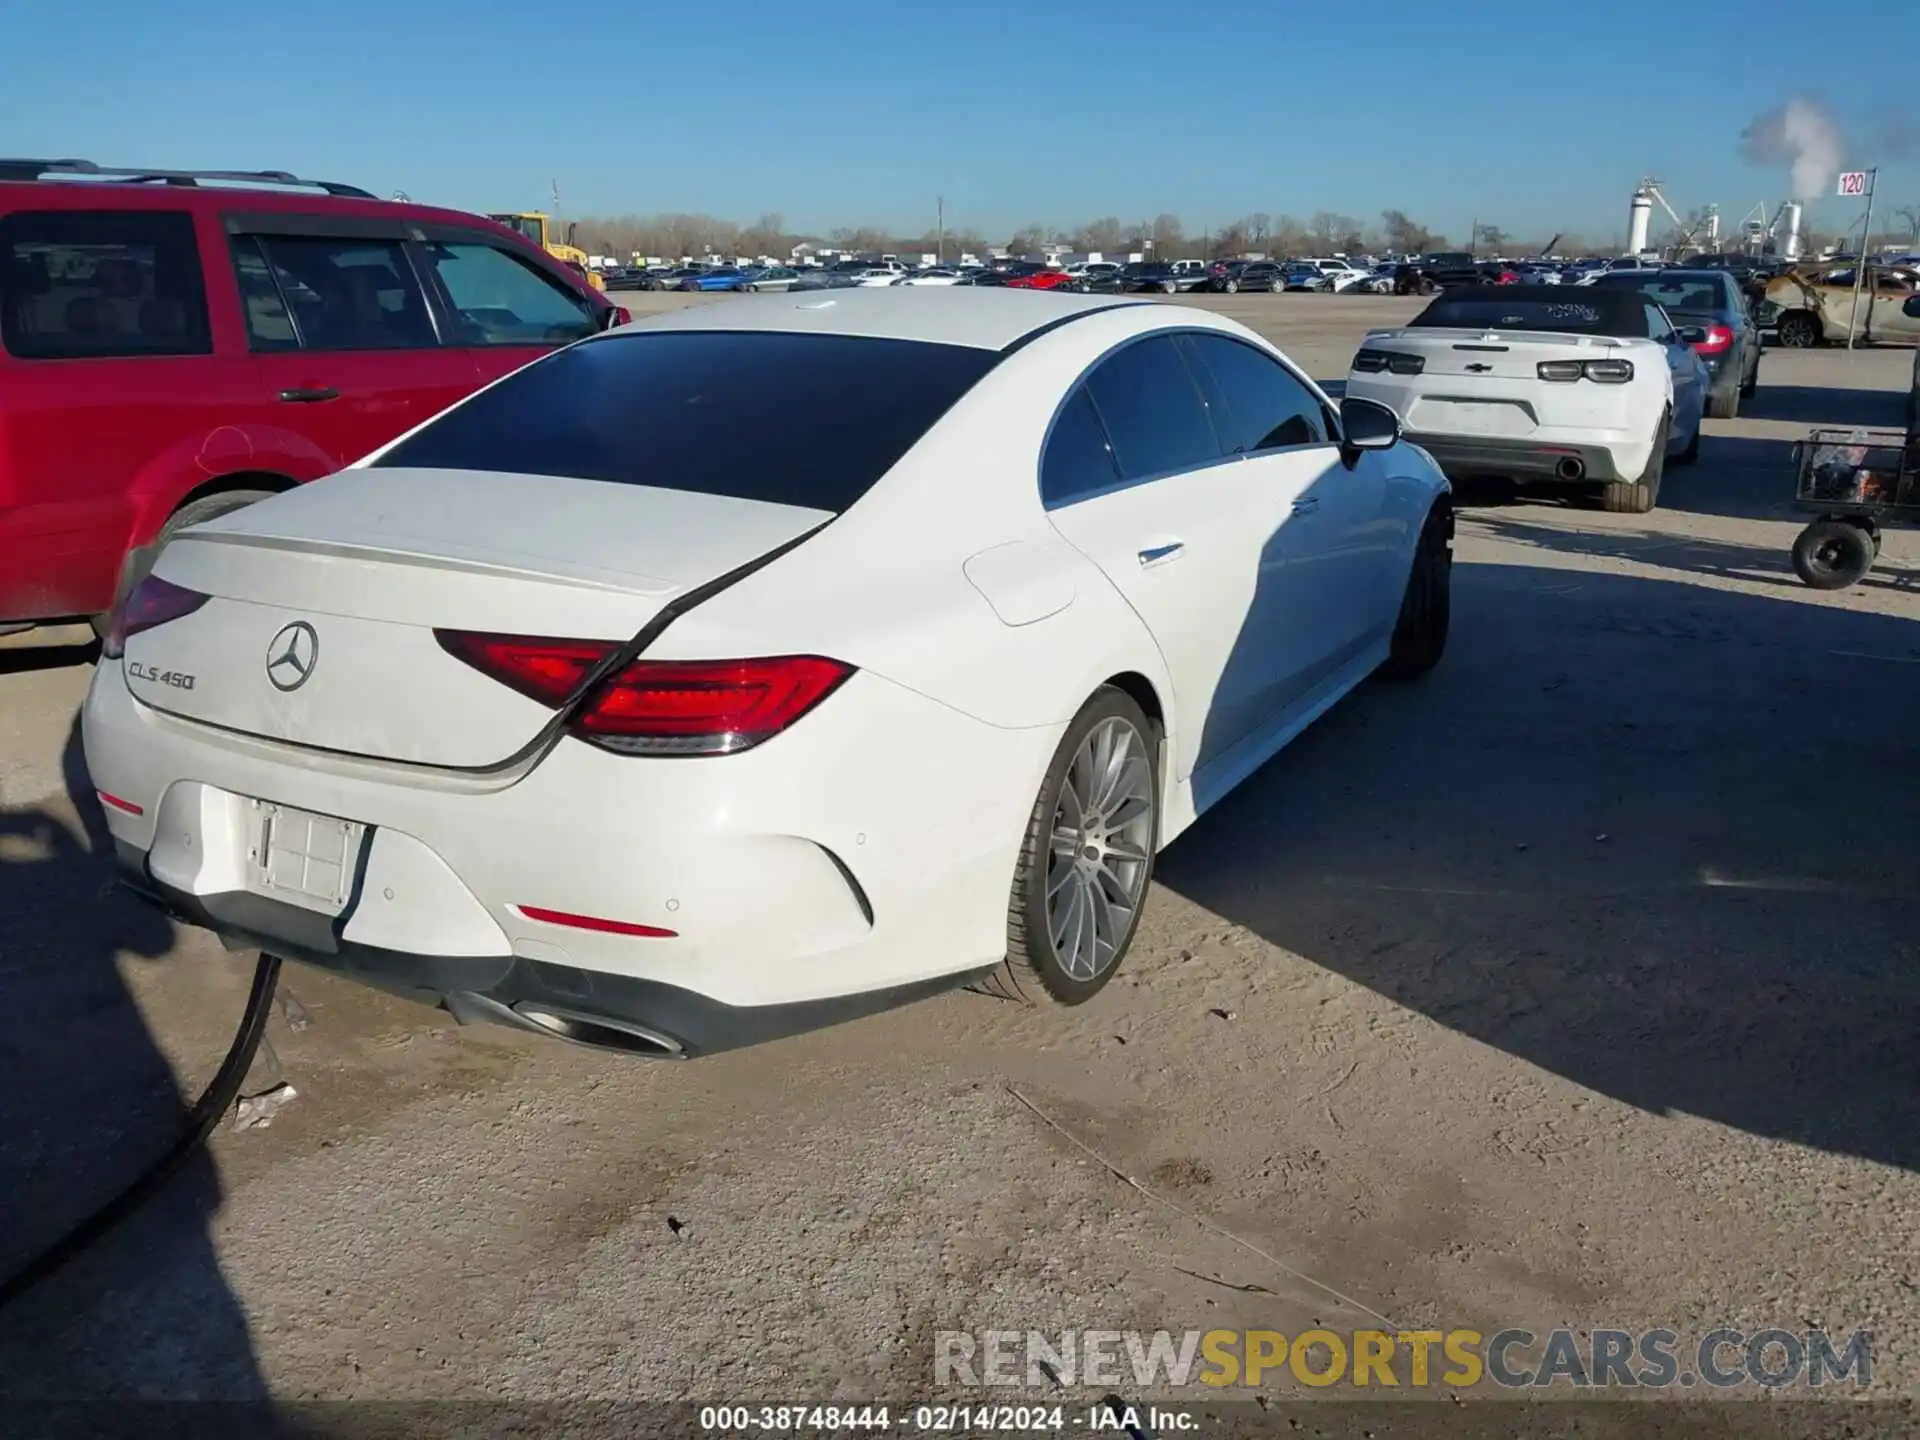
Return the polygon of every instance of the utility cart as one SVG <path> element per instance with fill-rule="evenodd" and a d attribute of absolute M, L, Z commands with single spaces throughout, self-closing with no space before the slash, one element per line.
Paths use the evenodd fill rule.
<path fill-rule="evenodd" d="M 1920 525 L 1920 434 L 1885 429 L 1817 428 L 1796 445 L 1795 508 L 1816 515 L 1795 541 L 1791 557 L 1797 574 L 1810 587 L 1823 590 L 1842 590 L 1863 579 L 1880 552 L 1882 523 Z"/>

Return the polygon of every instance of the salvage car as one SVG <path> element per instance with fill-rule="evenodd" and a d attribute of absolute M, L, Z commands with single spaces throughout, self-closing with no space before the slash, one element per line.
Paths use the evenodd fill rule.
<path fill-rule="evenodd" d="M 1409 439 L 1422 446 L 1455 478 L 1476 476 L 1595 485 L 1607 510 L 1643 514 L 1656 505 L 1665 462 L 1688 463 L 1697 457 L 1708 377 L 1705 364 L 1692 347 L 1705 333 L 1676 329 L 1660 307 L 1629 288 L 1518 286 L 1458 288 L 1444 292 L 1404 328 L 1370 331 L 1355 356 L 1344 394 L 1374 400 L 1397 413 Z"/>
<path fill-rule="evenodd" d="M 1259 335 L 1219 314 L 1134 300 L 890 287 L 720 301 L 626 325 L 518 371 L 334 477 L 177 536 L 119 613 L 84 709 L 84 751 L 127 883 L 174 915 L 240 944 L 438 1001 L 454 1014 L 644 1056 L 690 1056 L 832 1023 L 973 981 L 1016 999 L 1086 1002 L 1114 977 L 1147 901 L 1156 853 L 1369 675 L 1410 680 L 1440 661 L 1448 630 L 1453 517 L 1447 480 L 1376 402 L 1334 401 Z"/>
<path fill-rule="evenodd" d="M 1920 268 L 1869 262 L 1858 297 L 1855 296 L 1855 265 L 1800 265 L 1784 271 L 1768 282 L 1764 293 L 1768 321 L 1777 328 L 1779 344 L 1792 349 L 1848 340 L 1850 324 L 1855 338 L 1866 343 L 1920 344 L 1920 321 L 1905 312 L 1905 301 L 1920 291 Z"/>

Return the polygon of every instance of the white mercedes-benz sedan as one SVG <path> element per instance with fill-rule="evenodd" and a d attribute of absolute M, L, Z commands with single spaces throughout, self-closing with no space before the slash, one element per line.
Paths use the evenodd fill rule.
<path fill-rule="evenodd" d="M 129 883 L 180 918 L 248 946 L 438 1002 L 463 1021 L 488 1020 L 643 1055 L 694 1056 L 846 1019 L 970 981 L 1073 1005 L 1102 989 L 1128 950 L 1160 848 L 1374 671 L 1412 678 L 1436 664 L 1447 636 L 1453 515 L 1446 480 L 1378 404 L 1331 401 L 1270 345 L 1228 318 L 1163 304 L 995 291 L 877 288 L 743 299 L 651 318 L 584 340 L 505 377 L 340 473 L 178 534 L 120 609 L 84 711 L 85 754 Z"/>

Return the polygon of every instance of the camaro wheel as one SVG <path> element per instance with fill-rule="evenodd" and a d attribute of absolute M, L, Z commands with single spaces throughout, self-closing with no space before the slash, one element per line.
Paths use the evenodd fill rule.
<path fill-rule="evenodd" d="M 1655 435 L 1650 455 L 1645 469 L 1637 481 L 1617 481 L 1603 485 L 1601 495 L 1603 508 L 1610 513 L 1644 514 L 1654 509 L 1663 475 L 1671 420 L 1670 415 L 1663 415 Z"/>
<path fill-rule="evenodd" d="M 1416 548 L 1389 655 L 1378 673 L 1389 680 L 1412 680 L 1431 672 L 1443 655 L 1450 626 L 1450 588 L 1452 557 L 1453 513 L 1450 501 L 1443 496 L 1429 513 Z"/>
<path fill-rule="evenodd" d="M 1050 765 L 1031 814 L 1010 897 L 1007 957 L 987 986 L 1007 998 L 1025 1001 L 1034 980 L 1056 1002 L 1071 1006 L 1088 1000 L 1110 981 L 1131 942 L 1150 881 L 1158 833 L 1157 730 L 1137 704 L 1121 690 L 1103 686 L 1073 720 Z"/>
<path fill-rule="evenodd" d="M 1865 576 L 1876 557 L 1877 549 L 1874 538 L 1864 527 L 1834 519 L 1821 519 L 1807 526 L 1796 540 L 1792 553 L 1793 566 L 1804 583 L 1817 590 L 1835 590 L 1847 588 Z"/>

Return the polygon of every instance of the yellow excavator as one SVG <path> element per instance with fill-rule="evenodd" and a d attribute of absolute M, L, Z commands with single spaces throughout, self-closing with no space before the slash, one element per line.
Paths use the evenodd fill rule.
<path fill-rule="evenodd" d="M 605 281 L 588 263 L 588 255 L 573 243 L 575 226 L 572 222 L 568 224 L 564 243 L 550 238 L 550 216 L 540 212 L 489 213 L 488 218 L 515 231 L 544 249 L 556 259 L 573 269 L 595 290 L 605 292 Z"/>

